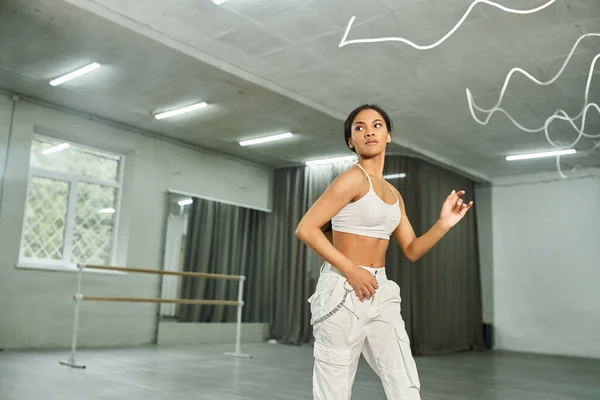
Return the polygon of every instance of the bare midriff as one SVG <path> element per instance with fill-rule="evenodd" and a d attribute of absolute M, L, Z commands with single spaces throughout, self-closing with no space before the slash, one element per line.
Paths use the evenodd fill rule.
<path fill-rule="evenodd" d="M 333 240 L 333 244 L 336 248 L 356 265 L 377 268 L 385 267 L 385 258 L 389 240 L 363 236 L 343 232 L 333 231 L 332 236 Z"/>

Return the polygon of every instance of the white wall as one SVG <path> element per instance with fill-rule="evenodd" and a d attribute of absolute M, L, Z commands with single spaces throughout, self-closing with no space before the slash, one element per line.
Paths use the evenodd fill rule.
<path fill-rule="evenodd" d="M 167 188 L 264 209 L 270 209 L 271 171 L 255 165 L 186 148 L 69 114 L 21 101 L 17 103 L 4 180 L 4 194 L 1 200 L 0 229 L 0 347 L 64 347 L 69 345 L 71 340 L 73 302 L 71 297 L 75 290 L 76 274 L 69 272 L 51 272 L 16 268 L 25 206 L 30 144 L 34 130 L 39 133 L 51 133 L 61 139 L 126 154 L 124 186 L 119 235 L 118 263 L 129 266 L 157 269 L 162 265 L 162 246 Z M 149 304 L 115 303 L 93 303 L 83 302 L 79 340 L 82 346 L 112 346 L 145 344 L 152 342 L 155 332 L 157 307 Z M 85 274 L 83 294 L 134 297 L 159 297 L 158 277 L 153 275 L 131 274 L 124 276 L 110 276 L 95 274 Z M 8 137 L 7 116 L 11 106 L 10 100 L 0 95 L 0 151 Z"/>
<path fill-rule="evenodd" d="M 493 230 L 495 348 L 500 349 L 528 352 L 600 358 L 600 259 L 598 251 L 600 247 L 600 179 L 596 177 L 562 180 L 552 173 L 495 182 L 492 190 Z"/>

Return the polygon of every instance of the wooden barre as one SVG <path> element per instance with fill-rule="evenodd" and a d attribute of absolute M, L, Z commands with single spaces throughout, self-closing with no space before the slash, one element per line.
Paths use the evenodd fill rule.
<path fill-rule="evenodd" d="M 237 306 L 241 303 L 237 301 L 227 300 L 206 300 L 198 299 L 200 300 L 188 299 L 165 299 L 143 298 L 133 298 L 111 297 L 102 297 L 86 296 L 82 296 L 80 300 L 89 301 L 101 301 L 124 302 L 151 303 L 177 303 L 181 304 L 204 305 L 216 305 Z"/>
<path fill-rule="evenodd" d="M 221 279 L 236 280 L 240 280 L 244 277 L 236 275 L 228 275 L 220 274 L 204 273 L 184 272 L 157 270 L 136 268 L 120 267 L 107 266 L 97 265 L 81 265 L 85 269 L 110 270 L 115 271 L 144 273 L 166 275 L 174 275 L 186 277 L 207 278 Z"/>

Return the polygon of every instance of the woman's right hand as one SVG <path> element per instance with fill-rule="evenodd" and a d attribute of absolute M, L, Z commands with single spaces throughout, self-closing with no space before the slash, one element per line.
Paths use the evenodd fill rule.
<path fill-rule="evenodd" d="M 378 283 L 375 277 L 370 273 L 366 270 L 360 267 L 356 266 L 344 274 L 347 278 L 348 282 L 354 290 L 360 301 L 364 301 L 364 299 L 370 299 L 375 293 L 378 288 Z"/>

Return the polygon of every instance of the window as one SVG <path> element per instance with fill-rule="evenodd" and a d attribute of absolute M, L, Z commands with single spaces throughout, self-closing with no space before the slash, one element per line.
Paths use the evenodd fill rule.
<path fill-rule="evenodd" d="M 114 262 L 117 224 L 119 213 L 123 160 L 121 156 L 107 153 L 41 136 L 35 136 L 32 142 L 30 158 L 30 168 L 27 198 L 20 252 L 20 264 L 38 267 L 68 267 L 78 263 L 107 265 Z"/>

